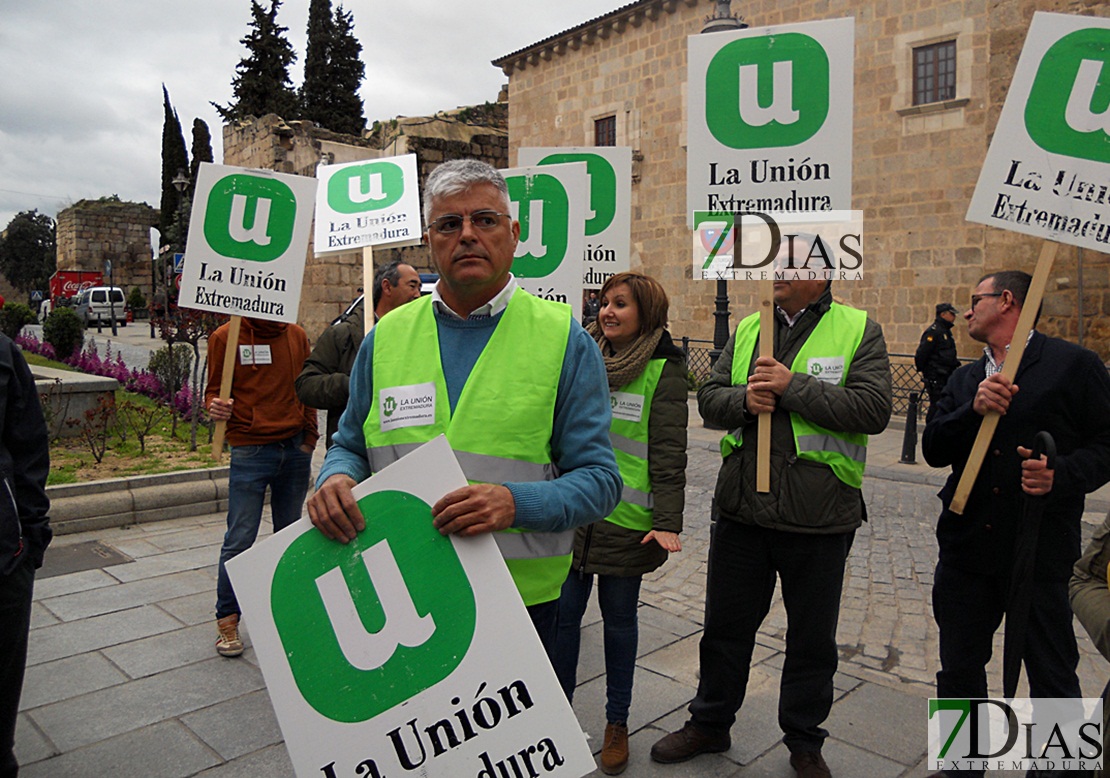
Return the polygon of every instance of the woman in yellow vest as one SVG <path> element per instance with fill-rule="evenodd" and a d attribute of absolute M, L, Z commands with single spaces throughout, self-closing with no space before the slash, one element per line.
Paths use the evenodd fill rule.
<path fill-rule="evenodd" d="M 601 307 L 598 319 L 586 328 L 599 344 L 605 360 L 611 397 L 612 417 L 610 436 L 624 483 L 621 503 L 605 520 L 577 529 L 572 567 L 561 593 L 554 666 L 569 700 L 573 697 L 579 655 L 581 622 L 596 574 L 599 604 L 603 618 L 607 693 L 607 725 L 601 759 L 602 772 L 612 775 L 624 771 L 628 760 L 628 720 L 638 639 L 637 606 L 642 575 L 658 568 L 671 552 L 680 551 L 685 482 L 688 404 L 685 358 L 666 331 L 668 300 L 663 287 L 653 278 L 635 273 L 621 273 L 610 278 L 601 289 Z"/>

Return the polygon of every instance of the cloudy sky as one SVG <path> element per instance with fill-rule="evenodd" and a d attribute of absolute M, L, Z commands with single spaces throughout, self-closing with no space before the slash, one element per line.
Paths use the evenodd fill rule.
<path fill-rule="evenodd" d="M 51 216 L 80 199 L 116 195 L 125 200 L 159 204 L 163 82 L 179 115 L 189 147 L 193 118 L 201 118 L 210 126 L 216 160 L 221 161 L 222 125 L 210 102 L 229 103 L 234 69 L 247 51 L 240 43 L 251 17 L 250 0 L 0 0 L 0 230 L 20 211 L 36 209 Z M 483 0 L 479 3 L 346 0 L 345 7 L 353 12 L 367 74 L 361 93 L 368 121 L 416 115 L 493 100 L 506 78 L 490 61 L 627 4 L 628 0 Z M 290 71 L 295 87 L 301 82 L 309 0 L 284 0 L 277 16 L 299 58 Z"/>

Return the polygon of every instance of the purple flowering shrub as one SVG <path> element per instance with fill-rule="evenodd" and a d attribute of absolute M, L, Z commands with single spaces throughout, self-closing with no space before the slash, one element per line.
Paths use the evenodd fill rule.
<path fill-rule="evenodd" d="M 190 418 L 194 401 L 203 402 L 203 398 L 194 398 L 191 388 L 186 384 L 172 397 L 168 397 L 164 386 L 157 376 L 147 370 L 128 368 L 120 352 L 112 353 L 110 343 L 106 348 L 102 357 L 94 341 L 62 362 L 86 373 L 113 378 L 127 391 L 145 396 L 168 405 L 182 418 Z M 51 359 L 56 359 L 53 346 L 32 336 L 21 336 L 15 341 L 23 350 Z M 200 417 L 204 418 L 202 405 Z"/>

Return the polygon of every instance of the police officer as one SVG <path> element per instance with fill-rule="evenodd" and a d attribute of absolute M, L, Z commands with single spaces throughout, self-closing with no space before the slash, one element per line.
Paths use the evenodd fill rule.
<path fill-rule="evenodd" d="M 959 367 L 955 341 L 952 330 L 958 311 L 950 302 L 936 304 L 936 319 L 923 333 L 915 355 L 915 367 L 923 376 L 929 400 L 929 406 L 926 416 L 927 423 L 932 416 L 937 403 L 950 375 Z"/>

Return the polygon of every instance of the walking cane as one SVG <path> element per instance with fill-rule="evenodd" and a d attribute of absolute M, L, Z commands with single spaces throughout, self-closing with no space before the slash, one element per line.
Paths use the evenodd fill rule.
<path fill-rule="evenodd" d="M 1014 697 L 1019 680 L 1034 584 L 1033 573 L 1040 527 L 1045 503 L 1048 495 L 1030 495 L 1026 494 L 1015 545 L 1013 565 L 1007 601 L 1003 661 L 1003 693 L 1005 698 L 1010 699 Z M 1045 430 L 1036 435 L 1033 445 L 1031 459 L 1039 459 L 1043 453 L 1047 458 L 1047 469 L 1055 469 L 1056 447 L 1052 436 Z"/>

